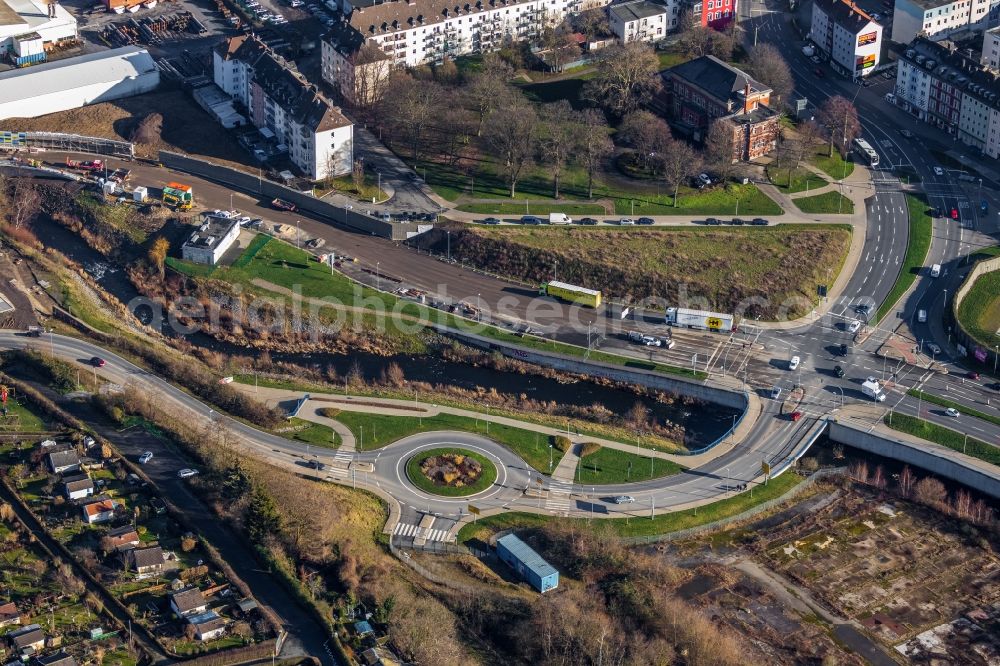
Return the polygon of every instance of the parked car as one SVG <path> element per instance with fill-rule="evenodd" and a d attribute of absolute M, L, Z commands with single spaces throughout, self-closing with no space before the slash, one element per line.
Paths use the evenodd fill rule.
<path fill-rule="evenodd" d="M 932 168 L 935 175 L 940 176 L 944 176 L 944 170 L 939 166 L 935 166 Z"/>
<path fill-rule="evenodd" d="M 788 364 L 788 369 L 792 371 L 796 370 L 800 364 L 800 357 L 796 355 L 791 358 Z"/>
<path fill-rule="evenodd" d="M 189 468 L 185 468 L 178 471 L 178 478 L 189 478 L 198 475 L 199 473 L 197 470 Z"/>
<path fill-rule="evenodd" d="M 697 177 L 698 181 L 700 182 L 702 186 L 707 186 L 712 184 L 712 179 L 708 174 L 704 173 L 700 173 Z"/>
<path fill-rule="evenodd" d="M 957 418 L 960 414 L 960 413 L 957 409 L 953 408 L 948 408 L 944 411 L 946 415 L 953 418 Z"/>
<path fill-rule="evenodd" d="M 631 496 L 627 495 L 624 495 L 615 497 L 614 502 L 617 504 L 629 504 L 635 502 L 635 498 Z"/>
<path fill-rule="evenodd" d="M 146 451 L 139 456 L 138 461 L 141 464 L 145 464 L 149 462 L 153 457 L 153 453 L 149 451 Z"/>
<path fill-rule="evenodd" d="M 651 225 L 655 224 L 654 218 L 646 217 L 641 217 L 637 219 L 637 224 L 642 225 Z"/>
<path fill-rule="evenodd" d="M 95 367 L 103 367 L 106 365 L 106 361 L 100 357 L 95 356 L 90 359 L 90 364 Z"/>
<path fill-rule="evenodd" d="M 498 225 L 502 222 L 500 219 L 493 217 L 489 217 L 482 220 L 482 224 L 493 225 Z"/>
<path fill-rule="evenodd" d="M 745 223 L 744 219 L 738 218 L 732 218 L 731 222 L 729 223 L 732 225 L 739 226 L 743 226 Z"/>
<path fill-rule="evenodd" d="M 720 225 L 722 221 L 716 218 L 707 218 L 704 222 L 708 225 L 713 225 L 711 226 Z"/>
<path fill-rule="evenodd" d="M 579 220 L 580 225 L 598 225 L 598 219 L 589 217 L 584 217 Z"/>
<path fill-rule="evenodd" d="M 773 399 L 777 399 L 781 396 L 782 390 L 779 386 L 775 386 L 771 388 L 770 397 Z"/>
<path fill-rule="evenodd" d="M 750 221 L 750 225 L 759 226 L 766 226 L 770 223 L 768 220 L 761 218 L 755 218 Z"/>
<path fill-rule="evenodd" d="M 845 376 L 845 372 L 842 366 L 838 365 L 834 367 L 834 373 L 837 378 L 842 378 Z"/>
<path fill-rule="evenodd" d="M 618 222 L 619 225 L 633 225 L 636 223 L 630 218 L 621 218 Z"/>
<path fill-rule="evenodd" d="M 798 422 L 802 417 L 803 413 L 799 411 L 795 411 L 790 414 L 790 420 L 794 422 Z"/>
<path fill-rule="evenodd" d="M 522 216 L 520 220 L 521 224 L 532 225 L 539 225 L 543 223 L 542 219 L 536 216 L 526 215 Z"/>

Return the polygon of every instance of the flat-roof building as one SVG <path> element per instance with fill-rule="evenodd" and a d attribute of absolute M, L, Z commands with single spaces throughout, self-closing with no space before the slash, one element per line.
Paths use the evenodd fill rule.
<path fill-rule="evenodd" d="M 35 117 L 148 92 L 156 88 L 160 83 L 159 71 L 147 50 L 138 47 L 130 46 L 0 73 L 0 119 L 15 117 Z"/>
<path fill-rule="evenodd" d="M 206 217 L 198 230 L 194 232 L 182 246 L 182 258 L 187 261 L 210 265 L 215 265 L 238 238 L 240 228 L 237 218 Z"/>
<path fill-rule="evenodd" d="M 856 79 L 869 75 L 878 66 L 881 56 L 883 30 L 881 25 L 873 20 L 871 16 L 848 0 L 815 0 L 812 11 L 811 26 L 811 38 L 819 49 L 830 57 L 831 63 L 836 65 L 841 71 Z"/>
<path fill-rule="evenodd" d="M 623 42 L 643 41 L 648 42 L 657 42 L 664 39 L 668 30 L 677 24 L 678 2 L 671 2 L 667 5 L 652 2 L 648 0 L 628 0 L 608 6 L 609 25 L 613 33 Z"/>
<path fill-rule="evenodd" d="M 977 26 L 985 26 L 991 6 L 991 0 L 895 0 L 891 38 L 896 43 L 907 44 L 919 35 L 936 40 L 945 38 L 955 32 Z"/>
<path fill-rule="evenodd" d="M 58 4 L 49 5 L 39 0 L 0 0 L 0 53 L 17 50 L 19 43 L 23 43 L 28 35 L 33 35 L 32 39 L 36 38 L 41 48 L 64 41 L 78 39 L 77 21 L 68 11 Z"/>

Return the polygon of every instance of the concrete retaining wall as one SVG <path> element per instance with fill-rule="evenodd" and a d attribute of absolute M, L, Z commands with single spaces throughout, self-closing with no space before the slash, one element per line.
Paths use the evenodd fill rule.
<path fill-rule="evenodd" d="M 516 359 L 566 372 L 586 375 L 645 386 L 682 395 L 746 412 L 748 400 L 744 393 L 710 385 L 706 383 L 637 368 L 629 368 L 568 355 L 522 348 L 515 345 L 452 329 L 440 327 L 441 332 L 478 348 L 496 351 Z"/>
<path fill-rule="evenodd" d="M 949 449 L 932 444 L 917 444 L 885 434 L 858 428 L 851 425 L 834 421 L 830 423 L 829 436 L 831 440 L 882 456 L 910 464 L 994 497 L 1000 498 L 1000 468 L 989 469 L 976 467 L 966 462 L 954 452 Z"/>
<path fill-rule="evenodd" d="M 394 240 L 405 240 L 432 228 L 431 224 L 386 222 L 352 210 L 348 210 L 252 174 L 168 151 L 160 151 L 159 160 L 165 167 L 195 175 L 214 182 L 260 196 L 267 200 L 278 198 L 294 203 L 298 208 L 323 221 L 346 227 L 353 231 L 380 236 Z"/>

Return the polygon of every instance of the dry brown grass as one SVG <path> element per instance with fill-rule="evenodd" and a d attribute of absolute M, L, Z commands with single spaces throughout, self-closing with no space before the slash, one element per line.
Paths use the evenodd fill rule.
<path fill-rule="evenodd" d="M 167 91 L 148 94 L 55 113 L 35 118 L 11 118 L 0 120 L 0 130 L 62 132 L 126 141 L 132 140 L 143 119 L 154 113 L 162 116 L 162 126 L 158 137 L 152 134 L 150 124 L 143 128 L 145 142 L 136 145 L 136 156 L 155 159 L 159 150 L 168 150 L 206 157 L 215 162 L 242 169 L 256 168 L 249 156 L 238 144 L 232 134 L 222 128 L 217 122 L 181 91 Z"/>

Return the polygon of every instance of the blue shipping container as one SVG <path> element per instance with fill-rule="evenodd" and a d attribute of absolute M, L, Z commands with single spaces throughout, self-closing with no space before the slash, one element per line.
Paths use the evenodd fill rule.
<path fill-rule="evenodd" d="M 22 56 L 13 56 L 13 61 L 16 66 L 21 67 L 46 61 L 46 54 L 42 52 L 37 54 Z"/>
<path fill-rule="evenodd" d="M 513 534 L 508 534 L 497 540 L 496 548 L 498 557 L 515 571 L 538 591 L 542 593 L 554 589 L 558 586 L 559 572 L 526 544 Z"/>

